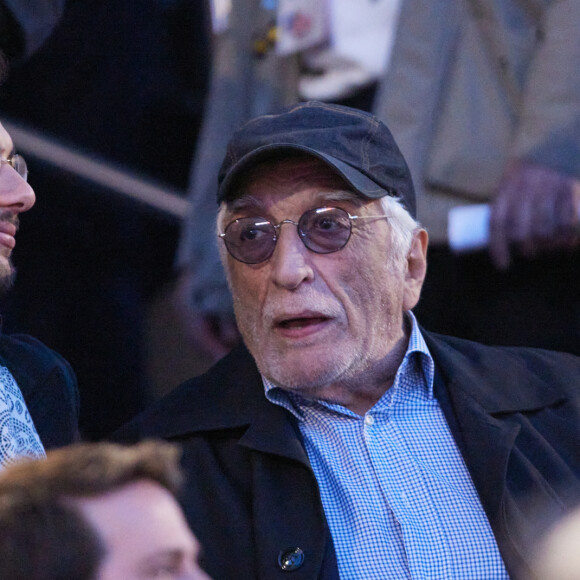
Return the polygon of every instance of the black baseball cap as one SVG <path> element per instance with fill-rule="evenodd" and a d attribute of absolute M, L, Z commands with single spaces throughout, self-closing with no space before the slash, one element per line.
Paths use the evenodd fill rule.
<path fill-rule="evenodd" d="M 229 142 L 226 154 L 218 175 L 218 203 L 232 199 L 235 194 L 235 182 L 244 172 L 266 159 L 277 158 L 283 159 L 285 153 L 302 152 L 318 158 L 330 166 L 352 186 L 361 196 L 371 199 L 377 199 L 388 195 L 398 197 L 411 216 L 416 217 L 415 193 L 409 168 L 392 135 L 386 125 L 370 114 L 353 108 L 314 101 L 296 104 L 277 114 L 265 115 L 252 119 L 235 132 Z"/>

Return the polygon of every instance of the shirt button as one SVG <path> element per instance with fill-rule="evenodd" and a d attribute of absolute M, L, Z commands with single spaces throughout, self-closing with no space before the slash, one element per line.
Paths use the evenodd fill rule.
<path fill-rule="evenodd" d="M 372 426 L 374 423 L 374 417 L 370 414 L 366 414 L 365 417 L 364 421 L 367 426 Z"/>
<path fill-rule="evenodd" d="M 292 571 L 297 569 L 301 567 L 304 562 L 305 557 L 304 553 L 302 549 L 298 547 L 293 547 L 280 551 L 278 558 L 278 563 L 281 569 L 285 571 Z"/>

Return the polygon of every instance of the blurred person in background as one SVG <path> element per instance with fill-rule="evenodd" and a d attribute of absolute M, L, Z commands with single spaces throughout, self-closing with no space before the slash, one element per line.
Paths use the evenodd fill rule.
<path fill-rule="evenodd" d="M 181 484 L 178 448 L 166 443 L 145 442 L 133 447 L 125 447 L 102 443 L 79 444 L 49 453 L 45 459 L 19 462 L 0 475 L 0 577 L 4 580 L 143 580 L 153 579 L 176 580 L 209 580 L 198 564 L 200 547 L 187 525 L 175 496 Z"/>

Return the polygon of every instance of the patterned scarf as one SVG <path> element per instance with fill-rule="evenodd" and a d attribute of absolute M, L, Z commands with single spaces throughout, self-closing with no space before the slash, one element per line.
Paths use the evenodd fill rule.
<path fill-rule="evenodd" d="M 19 387 L 8 368 L 0 365 L 0 469 L 13 463 L 19 458 L 25 456 L 31 458 L 45 458 L 45 452 Z"/>

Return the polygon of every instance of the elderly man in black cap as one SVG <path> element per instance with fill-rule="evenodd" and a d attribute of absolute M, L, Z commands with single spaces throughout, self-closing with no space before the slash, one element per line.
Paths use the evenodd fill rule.
<path fill-rule="evenodd" d="M 427 232 L 416 222 L 413 187 L 408 168 L 388 129 L 371 115 L 340 106 L 311 102 L 248 122 L 232 137 L 219 177 L 218 243 L 234 300 L 236 319 L 245 342 L 202 377 L 190 380 L 123 429 L 118 437 L 129 441 L 152 435 L 182 442 L 188 482 L 184 508 L 205 550 L 206 568 L 214 578 L 285 578 L 289 571 L 295 579 L 367 578 L 508 578 L 529 573 L 531 532 L 539 528 L 538 514 L 563 510 L 580 496 L 580 358 L 524 348 L 496 348 L 432 334 L 420 328 L 411 311 L 419 299 L 426 268 Z"/>

